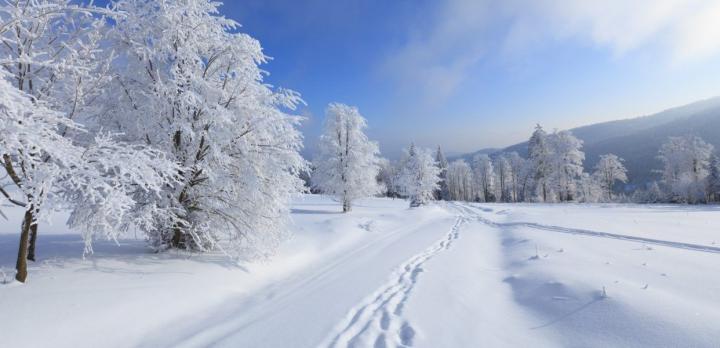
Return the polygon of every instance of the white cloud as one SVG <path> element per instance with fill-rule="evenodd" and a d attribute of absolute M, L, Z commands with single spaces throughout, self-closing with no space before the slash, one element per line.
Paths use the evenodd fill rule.
<path fill-rule="evenodd" d="M 469 70 L 485 57 L 501 50 L 523 51 L 549 41 L 576 40 L 609 50 L 619 58 L 636 50 L 651 49 L 659 55 L 659 59 L 676 64 L 685 64 L 713 57 L 720 51 L 720 0 L 533 0 L 448 0 L 432 12 L 432 18 L 424 18 L 416 24 L 417 29 L 409 33 L 409 40 L 390 55 L 385 64 L 386 72 L 398 79 L 404 88 L 421 93 L 424 100 L 441 101 L 454 93 L 466 78 Z"/>
<path fill-rule="evenodd" d="M 510 18 L 513 34 L 523 33 L 510 39 L 523 41 L 522 35 L 531 40 L 579 38 L 588 41 L 596 45 L 610 48 L 616 55 L 624 55 L 633 50 L 654 47 L 661 54 L 675 62 L 682 62 L 705 58 L 716 54 L 720 48 L 720 2 L 713 0 L 633 0 L 577 1 L 543 0 L 528 2 L 516 0 L 505 2 L 504 10 Z"/>

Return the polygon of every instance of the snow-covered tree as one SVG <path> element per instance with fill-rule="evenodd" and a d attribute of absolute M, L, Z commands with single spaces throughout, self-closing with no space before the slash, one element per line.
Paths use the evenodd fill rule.
<path fill-rule="evenodd" d="M 551 190 L 550 183 L 552 171 L 552 152 L 547 138 L 547 134 L 538 123 L 528 143 L 528 154 L 532 172 L 536 198 L 543 202 L 547 202 L 551 195 Z"/>
<path fill-rule="evenodd" d="M 554 133 L 548 137 L 548 141 L 550 149 L 550 156 L 551 160 L 550 164 L 552 184 L 554 188 L 553 191 L 557 193 L 559 201 L 571 201 L 575 199 L 576 193 L 576 183 L 583 172 L 582 162 L 584 161 L 585 156 L 582 150 L 582 141 L 578 139 L 568 131 L 559 131 Z"/>
<path fill-rule="evenodd" d="M 716 202 L 720 201 L 720 160 L 717 155 L 712 155 L 710 163 L 709 172 L 707 179 L 706 190 L 709 201 Z"/>
<path fill-rule="evenodd" d="M 324 132 L 320 139 L 318 156 L 313 162 L 316 166 L 313 178 L 313 184 L 323 192 L 336 196 L 342 203 L 344 213 L 351 210 L 353 200 L 374 195 L 381 191 L 376 179 L 379 171 L 379 149 L 377 144 L 369 140 L 364 133 L 367 123 L 357 108 L 334 102 L 327 107 Z"/>
<path fill-rule="evenodd" d="M 55 111 L 67 119 L 76 120 L 86 107 L 85 100 L 95 92 L 89 87 L 101 85 L 106 78 L 98 68 L 105 59 L 97 51 L 97 43 L 103 32 L 104 18 L 96 15 L 100 9 L 90 6 L 80 6 L 69 1 L 49 1 L 7 1 L 0 3 L 0 40 L 4 43 L 0 47 L 0 63 L 13 87 L 21 91 L 35 103 L 41 103 L 45 109 Z M 34 260 L 34 244 L 37 234 L 38 225 L 34 218 L 31 228 L 28 255 L 29 259 Z M 60 125 L 59 133 L 77 135 L 70 125 Z"/>
<path fill-rule="evenodd" d="M 705 180 L 709 173 L 711 156 L 713 151 L 713 146 L 707 143 L 699 137 L 690 135 L 678 137 L 669 137 L 668 141 L 661 146 L 658 157 L 663 163 L 664 167 L 662 171 L 662 180 L 668 187 L 672 196 L 671 200 L 683 202 L 695 203 L 705 199 Z"/>
<path fill-rule="evenodd" d="M 70 225 L 83 233 L 87 252 L 92 252 L 92 239 L 98 235 L 113 239 L 126 230 L 146 224 L 152 215 L 134 216 L 129 212 L 137 206 L 136 197 L 145 194 L 158 194 L 162 187 L 172 182 L 172 178 L 166 176 L 178 169 L 166 160 L 162 153 L 143 147 L 131 147 L 115 142 L 109 135 L 98 135 L 89 146 L 78 146 L 61 133 L 69 129 L 78 132 L 84 131 L 83 127 L 69 119 L 62 113 L 51 110 L 21 91 L 12 87 L 0 71 L 0 131 L 0 152 L 2 156 L 0 163 L 6 174 L 0 183 L 0 191 L 7 201 L 25 209 L 17 265 L 17 279 L 23 283 L 27 277 L 25 259 L 35 260 L 30 248 L 31 239 L 37 238 L 38 221 L 48 216 L 53 210 L 64 209 L 71 211 Z M 12 192 L 6 187 L 13 187 Z"/>
<path fill-rule="evenodd" d="M 155 212 L 145 207 L 142 214 L 133 212 L 141 205 L 138 199 L 145 195 L 157 195 L 160 189 L 171 184 L 178 168 L 161 153 L 142 145 L 131 145 L 118 142 L 114 134 L 101 131 L 92 124 L 101 105 L 98 100 L 111 78 L 107 71 L 112 55 L 101 43 L 107 28 L 105 18 L 111 11 L 70 1 L 48 0 L 44 1 L 8 1 L 0 3 L 0 63 L 2 67 L 0 95 L 0 152 L 5 173 L 0 183 L 4 197 L 14 204 L 24 207 L 26 211 L 22 226 L 16 278 L 23 282 L 27 276 L 25 259 L 34 259 L 34 242 L 37 237 L 38 222 L 54 209 L 71 210 L 70 225 L 83 233 L 87 253 L 92 251 L 92 239 L 99 235 L 114 239 L 123 231 L 145 225 Z M 5 188 L 15 186 L 11 192 Z"/>
<path fill-rule="evenodd" d="M 21 229 L 21 236 L 18 256 L 16 264 L 16 279 L 21 282 L 26 281 L 29 243 L 31 228 L 37 229 L 38 218 L 46 212 L 47 201 L 55 197 L 56 189 L 53 185 L 57 179 L 65 174 L 63 170 L 70 165 L 82 149 L 73 146 L 71 140 L 60 135 L 59 130 L 77 126 L 58 112 L 54 112 L 40 103 L 34 103 L 31 96 L 11 85 L 7 80 L 6 73 L 0 69 L 0 151 L 2 158 L 0 162 L 5 173 L 0 184 L 0 192 L 8 202 L 26 210 Z"/>
<path fill-rule="evenodd" d="M 661 190 L 660 185 L 655 181 L 651 182 L 645 190 L 638 190 L 633 194 L 632 198 L 633 202 L 642 203 L 659 203 L 667 201 L 667 194 Z"/>
<path fill-rule="evenodd" d="M 447 200 L 448 198 L 447 176 L 448 162 L 440 146 L 438 146 L 436 152 L 435 159 L 440 169 L 440 175 L 441 181 L 439 185 L 440 187 L 435 193 L 435 198 L 439 200 Z"/>
<path fill-rule="evenodd" d="M 568 201 L 576 199 L 577 183 L 583 172 L 582 164 L 584 157 L 582 150 L 582 141 L 573 136 L 569 131 L 557 131 L 549 136 L 538 124 L 528 143 L 529 162 L 535 194 L 534 199 L 545 202 L 557 200 L 562 201 Z M 525 197 L 526 201 L 531 197 Z"/>
<path fill-rule="evenodd" d="M 598 181 L 596 176 L 590 175 L 587 173 L 582 173 L 577 182 L 577 201 L 585 203 L 590 203 L 599 202 L 601 198 L 605 192 L 602 188 L 600 182 Z"/>
<path fill-rule="evenodd" d="M 421 148 L 416 148 L 412 143 L 404 152 L 401 162 L 402 166 L 399 173 L 398 180 L 398 184 L 403 195 L 409 198 L 411 207 L 415 207 L 426 204 L 434 198 L 433 193 L 439 188 L 440 176 L 440 170 L 430 150 Z"/>
<path fill-rule="evenodd" d="M 495 175 L 492 161 L 487 154 L 479 154 L 473 157 L 474 169 L 474 177 L 476 184 L 476 189 L 479 200 L 483 202 L 491 202 L 495 201 Z"/>
<path fill-rule="evenodd" d="M 526 193 L 526 189 L 530 186 L 533 172 L 529 169 L 529 161 L 523 158 L 516 152 L 512 152 L 505 155 L 510 166 L 510 186 L 511 202 L 517 202 L 525 200 Z"/>
<path fill-rule="evenodd" d="M 286 235 L 290 197 L 304 188 L 297 174 L 307 166 L 299 153 L 303 141 L 297 127 L 300 118 L 290 114 L 301 100 L 296 92 L 272 88 L 263 81 L 266 74 L 259 66 L 267 61 L 258 41 L 237 31 L 239 24 L 218 14 L 219 2 L 204 0 L 120 0 L 114 3 L 120 13 L 112 27 L 109 40 L 118 57 L 113 67 L 113 91 L 103 100 L 107 107 L 101 121 L 124 135 L 123 140 L 137 144 L 143 143 L 159 149 L 183 167 L 178 184 L 165 189 L 162 195 L 149 198 L 148 204 L 172 213 L 172 219 L 157 219 L 155 229 L 147 231 L 151 245 L 159 249 L 174 247 L 206 250 L 217 247 L 219 241 L 228 244 L 222 249 L 244 258 L 261 257 L 272 251 Z"/>
<path fill-rule="evenodd" d="M 400 190 L 397 183 L 399 170 L 397 163 L 392 162 L 385 158 L 381 158 L 378 164 L 379 168 L 378 177 L 378 182 L 384 192 L 384 196 L 395 198 L 400 197 Z"/>
<path fill-rule="evenodd" d="M 448 166 L 447 175 L 447 181 L 449 200 L 462 201 L 472 201 L 475 197 L 473 177 L 472 169 L 470 167 L 464 160 L 455 160 Z"/>
<path fill-rule="evenodd" d="M 628 179 L 627 176 L 627 171 L 622 163 L 623 159 L 613 154 L 600 155 L 600 159 L 595 168 L 594 175 L 603 191 L 607 201 L 613 201 L 613 188 L 616 182 L 626 183 Z"/>
<path fill-rule="evenodd" d="M 497 156 L 494 160 L 493 166 L 496 173 L 496 187 L 497 195 L 502 202 L 512 202 L 512 193 L 511 189 L 512 183 L 512 168 L 506 154 L 503 153 Z"/>

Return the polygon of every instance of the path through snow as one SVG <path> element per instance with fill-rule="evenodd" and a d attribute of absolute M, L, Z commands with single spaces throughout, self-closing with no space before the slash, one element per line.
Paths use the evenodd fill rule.
<path fill-rule="evenodd" d="M 354 308 L 343 322 L 333 333 L 329 341 L 321 346 L 338 347 L 384 347 L 393 346 L 408 347 L 413 346 L 415 330 L 408 320 L 403 317 L 403 309 L 423 269 L 423 265 L 439 253 L 450 248 L 454 240 L 459 238 L 461 227 L 466 220 L 465 216 L 459 216 L 447 235 L 420 254 L 416 255 L 399 267 L 382 287 Z"/>

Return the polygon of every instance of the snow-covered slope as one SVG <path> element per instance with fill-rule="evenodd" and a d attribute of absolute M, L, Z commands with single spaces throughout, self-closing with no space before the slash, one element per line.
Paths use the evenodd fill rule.
<path fill-rule="evenodd" d="M 720 279 L 716 276 L 720 265 L 720 236 L 714 227 L 720 225 L 720 215 L 715 207 L 612 205 L 532 205 L 440 203 L 410 210 L 402 200 L 374 199 L 360 201 L 351 214 L 340 214 L 340 205 L 322 196 L 307 196 L 296 201 L 293 211 L 295 237 L 267 262 L 237 265 L 223 256 L 180 253 L 150 254 L 142 241 L 126 240 L 119 245 L 98 243 L 95 255 L 81 259 L 82 245 L 77 235 L 40 235 L 39 261 L 31 267 L 28 284 L 0 284 L 0 346 L 17 347 L 119 347 L 210 346 L 233 347 L 377 347 L 572 346 L 595 347 L 685 346 L 714 347 L 720 342 Z M 7 273 L 12 268 L 17 234 L 0 234 L 0 264 Z"/>
<path fill-rule="evenodd" d="M 575 136 L 584 142 L 583 147 L 586 157 L 583 164 L 586 172 L 592 172 L 601 155 L 612 153 L 624 158 L 630 185 L 642 185 L 660 177 L 652 171 L 663 167 L 657 156 L 661 144 L 670 136 L 682 136 L 690 134 L 699 136 L 717 148 L 720 148 L 720 134 L 716 131 L 720 125 L 720 96 L 669 109 L 655 114 L 640 117 L 594 124 L 575 128 L 570 130 Z M 527 153 L 527 141 L 501 149 L 485 149 L 458 157 L 472 163 L 473 155 L 483 153 L 492 155 L 504 152 L 516 152 L 525 157 Z M 528 139 L 533 127 L 527 127 Z"/>

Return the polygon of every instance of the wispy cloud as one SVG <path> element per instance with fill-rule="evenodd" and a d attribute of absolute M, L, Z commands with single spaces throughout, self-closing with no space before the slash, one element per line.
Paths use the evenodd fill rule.
<path fill-rule="evenodd" d="M 684 64 L 716 56 L 720 49 L 720 2 L 716 0 L 608 0 L 600 1 L 544 0 L 527 1 L 519 0 L 494 1 L 490 0 L 450 0 L 428 11 L 433 14 L 418 21 L 408 34 L 408 40 L 391 52 L 385 62 L 383 71 L 396 79 L 405 90 L 419 93 L 427 101 L 434 102 L 443 101 L 457 90 L 468 76 L 469 71 L 485 58 L 491 57 L 498 52 L 527 54 L 532 48 L 550 41 L 574 40 L 611 51 L 616 57 L 622 57 L 637 50 L 652 49 L 660 59 L 673 64 Z"/>
<path fill-rule="evenodd" d="M 430 18 L 422 17 L 408 34 L 408 39 L 405 44 L 392 51 L 388 57 L 383 68 L 406 88 L 413 90 L 420 90 L 429 101 L 442 100 L 452 93 L 463 80 L 466 71 L 479 61 L 484 54 L 485 46 L 479 35 L 485 35 L 489 29 L 485 17 L 489 15 L 489 8 L 484 1 L 464 1 L 452 0 L 428 11 L 436 14 Z"/>
<path fill-rule="evenodd" d="M 643 0 L 627 1 L 621 0 L 581 1 L 543 0 L 529 2 L 515 0 L 506 2 L 503 11 L 509 16 L 511 28 L 507 40 L 517 45 L 530 41 L 552 39 L 559 40 L 572 38 L 589 41 L 593 44 L 611 49 L 616 55 L 623 55 L 638 49 L 653 48 L 665 58 L 677 63 L 682 63 L 715 55 L 720 49 L 720 2 L 713 0 Z"/>

